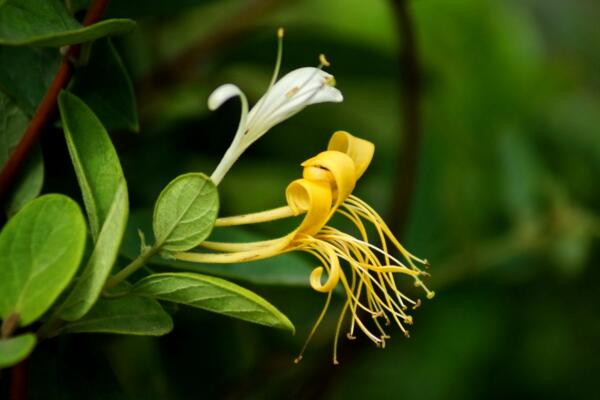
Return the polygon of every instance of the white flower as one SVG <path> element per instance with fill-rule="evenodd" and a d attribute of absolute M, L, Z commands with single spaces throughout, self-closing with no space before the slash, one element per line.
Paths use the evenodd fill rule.
<path fill-rule="evenodd" d="M 290 72 L 275 82 L 281 62 L 281 47 L 282 32 L 280 30 L 278 55 L 273 78 L 267 91 L 256 104 L 249 110 L 247 98 L 237 85 L 230 84 L 224 84 L 213 91 L 208 100 L 208 106 L 210 110 L 215 110 L 228 100 L 234 97 L 239 97 L 241 101 L 241 116 L 235 136 L 229 148 L 210 178 L 218 184 L 230 168 L 246 149 L 274 126 L 298 113 L 309 105 L 326 102 L 340 102 L 344 100 L 340 91 L 334 87 L 335 81 L 332 75 L 322 70 L 323 65 L 329 65 L 326 59 L 321 55 L 321 64 L 318 68 L 314 67 L 307 67 L 299 68 Z"/>

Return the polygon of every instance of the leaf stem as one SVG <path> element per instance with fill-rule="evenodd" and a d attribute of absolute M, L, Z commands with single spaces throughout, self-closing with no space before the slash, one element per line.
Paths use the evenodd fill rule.
<path fill-rule="evenodd" d="M 145 266 L 145 265 L 151 257 L 158 253 L 161 246 L 156 244 L 153 246 L 148 248 L 141 252 L 141 254 L 129 264 L 115 275 L 108 279 L 104 287 L 104 292 L 108 291 L 114 287 L 119 283 L 135 272 L 141 268 Z"/>
<path fill-rule="evenodd" d="M 3 321 L 1 328 L 1 333 L 0 337 L 3 339 L 9 338 L 13 333 L 18 326 L 19 318 L 18 314 L 12 313 Z"/>
<path fill-rule="evenodd" d="M 70 81 L 73 74 L 73 69 L 72 60 L 78 57 L 82 45 L 72 45 L 64 56 L 58 71 L 54 77 L 48 89 L 30 122 L 23 136 L 6 163 L 0 173 L 0 201 L 6 198 L 11 185 L 23 166 L 32 148 L 38 141 L 41 134 L 55 113 L 57 106 L 57 99 L 60 91 L 66 87 Z M 108 4 L 109 0 L 94 0 L 87 11 L 83 22 L 83 26 L 89 26 L 99 21 L 105 10 Z"/>

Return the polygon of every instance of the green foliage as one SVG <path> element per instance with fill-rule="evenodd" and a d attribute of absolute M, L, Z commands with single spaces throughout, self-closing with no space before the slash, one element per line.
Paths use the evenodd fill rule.
<path fill-rule="evenodd" d="M 102 226 L 113 205 L 113 201 L 120 185 L 124 183 L 123 173 L 115 150 L 102 124 L 87 105 L 75 96 L 67 92 L 62 92 L 59 98 L 59 104 L 68 147 L 82 193 L 90 225 L 92 236 L 97 239 Z"/>
<path fill-rule="evenodd" d="M 44 176 L 44 168 L 43 157 L 40 148 L 36 146 L 29 156 L 12 189 L 5 206 L 8 217 L 13 215 L 26 204 L 37 197 L 41 192 L 43 186 Z"/>
<path fill-rule="evenodd" d="M 25 326 L 36 320 L 51 306 L 58 296 L 65 288 L 75 273 L 82 257 L 85 243 L 85 222 L 79 207 L 74 201 L 63 195 L 52 194 L 43 196 L 31 202 L 21 210 L 9 221 L 0 234 L 0 312 L 0 316 L 5 319 L 12 314 L 18 314 L 20 325 Z"/>
<path fill-rule="evenodd" d="M 28 118 L 22 111 L 10 98 L 1 92 L 0 93 L 0 167 L 3 167 L 8 160 L 12 152 L 20 140 L 28 123 Z"/>
<path fill-rule="evenodd" d="M 0 339 L 0 369 L 8 367 L 18 363 L 30 355 L 36 343 L 36 336 L 30 333 L 24 334 L 4 339 Z"/>
<path fill-rule="evenodd" d="M 129 202 L 126 183 L 117 154 L 106 131 L 91 110 L 78 98 L 67 92 L 61 92 L 59 105 L 68 146 L 87 210 L 95 246 L 86 266 L 69 296 L 61 308 L 60 317 L 66 320 L 75 320 L 81 318 L 92 306 L 99 296 L 103 286 L 116 260 L 127 223 Z"/>
<path fill-rule="evenodd" d="M 157 301 L 151 299 L 134 296 L 126 296 L 113 299 L 100 299 L 90 311 L 82 318 L 76 321 L 68 323 L 61 328 L 60 333 L 103 333 L 152 336 L 160 336 L 169 333 L 174 326 L 171 317 L 165 312 Z"/>
<path fill-rule="evenodd" d="M 137 132 L 139 128 L 135 96 L 130 78 L 117 51 L 109 39 L 100 39 L 93 44 L 90 58 L 86 66 L 78 69 L 74 81 L 71 91 L 79 96 L 94 112 L 102 122 L 106 130 L 121 130 L 126 129 Z"/>
<path fill-rule="evenodd" d="M 270 285 L 308 287 L 309 283 L 307 278 L 314 267 L 314 260 L 300 253 L 285 253 L 275 257 L 238 264 L 205 264 L 193 263 L 156 256 L 148 260 L 150 268 L 173 268 L 186 271 L 218 276 L 224 278 L 260 285 Z M 140 247 L 138 230 L 145 232 L 151 230 L 151 213 L 138 211 L 131 214 L 121 250 L 121 254 L 128 259 L 133 260 L 138 256 Z M 270 239 L 266 235 L 250 230 L 244 227 L 229 227 L 225 229 L 214 229 L 209 237 L 210 241 L 253 242 Z"/>
<path fill-rule="evenodd" d="M 57 47 L 91 41 L 104 36 L 120 34 L 128 32 L 135 28 L 135 21 L 124 19 L 106 20 L 90 26 L 84 27 L 75 20 L 59 0 L 8 0 L 4 5 L 0 6 L 0 45 L 22 46 L 27 45 L 50 46 Z"/>
<path fill-rule="evenodd" d="M 7 160 L 48 89 L 69 44 L 81 42 L 91 57 L 73 60 L 73 76 L 61 101 L 63 117 L 48 120 L 40 143 L 44 160 L 34 151 L 2 206 L 10 214 L 0 235 L 0 312 L 14 290 L 6 276 L 28 271 L 28 262 L 5 263 L 11 252 L 44 241 L 43 252 L 62 251 L 68 243 L 48 230 L 18 223 L 23 234 L 14 240 L 15 223 L 36 203 L 39 190 L 77 195 L 79 181 L 91 238 L 81 270 L 39 319 L 39 338 L 69 332 L 112 333 L 125 335 L 67 335 L 38 347 L 27 365 L 31 398 L 59 399 L 72 398 L 333 398 L 479 399 L 487 397 L 596 398 L 600 326 L 597 293 L 599 253 L 600 94 L 600 2 L 431 0 L 407 2 L 347 0 L 256 1 L 234 0 L 111 0 L 101 23 L 85 28 L 80 24 L 91 0 L 0 0 L 0 167 Z M 411 142 L 404 136 L 408 105 L 415 106 L 421 141 L 409 151 L 419 159 L 408 227 L 391 226 L 409 250 L 430 260 L 431 286 L 439 295 L 415 312 L 410 341 L 394 331 L 381 352 L 346 338 L 347 320 L 342 322 L 338 350 L 342 369 L 331 369 L 331 347 L 343 303 L 335 295 L 299 366 L 291 366 L 326 299 L 310 289 L 308 278 L 317 261 L 305 254 L 291 253 L 268 259 L 233 265 L 206 265 L 174 260 L 170 253 L 191 249 L 202 241 L 249 242 L 279 237 L 297 227 L 298 218 L 235 228 L 212 229 L 215 217 L 248 213 L 285 205 L 285 187 L 301 174 L 300 162 L 324 149 L 330 133 L 340 128 L 375 142 L 376 156 L 354 191 L 385 217 L 395 212 L 395 192 L 409 190 L 410 182 L 398 182 L 396 166 Z M 272 130 L 241 158 L 217 190 L 202 174 L 176 176 L 189 171 L 209 173 L 228 144 L 240 115 L 236 100 L 209 114 L 205 100 L 215 87 L 228 81 L 241 86 L 252 104 L 263 94 L 272 71 L 276 28 L 286 28 L 282 71 L 317 63 L 318 52 L 326 53 L 345 102 L 311 108 Z M 399 85 L 406 66 L 403 29 L 407 28 L 394 7 L 406 4 L 419 68 L 418 97 L 409 99 L 413 85 Z M 32 351 L 34 323 L 0 341 L 0 365 L 11 365 Z M 68 214 L 40 213 L 37 222 L 72 230 Z M 299 330 L 296 337 L 239 320 L 248 315 L 268 325 Z M 55 278 L 64 276 L 62 262 L 44 282 L 43 293 L 56 293 Z M 156 233 L 156 243 L 139 243 L 137 230 Z M 4 398 L 11 373 L 0 373 L 0 398 Z M 177 330 L 161 339 L 174 325 L 166 311 L 176 312 Z M 238 281 L 261 296 L 212 276 Z M 137 282 L 106 287 L 111 280 Z M 127 220 L 129 191 L 132 216 Z"/>
<path fill-rule="evenodd" d="M 295 332 L 294 326 L 284 314 L 263 298 L 244 288 L 222 279 L 198 274 L 186 273 L 161 273 L 148 276 L 136 283 L 133 290 L 135 294 L 186 305 L 225 315 L 262 325 L 288 330 Z"/>
<path fill-rule="evenodd" d="M 56 49 L 25 47 L 16 47 L 0 46 L 0 90 L 14 101 L 17 105 L 27 116 L 31 117 L 49 86 L 60 65 L 61 53 Z"/>
<path fill-rule="evenodd" d="M 153 218 L 153 229 L 157 246 L 163 252 L 185 251 L 194 248 L 207 238 L 212 230 L 218 213 L 219 203 L 218 193 L 215 185 L 206 175 L 199 173 L 189 173 L 177 177 L 164 188 L 156 202 Z"/>

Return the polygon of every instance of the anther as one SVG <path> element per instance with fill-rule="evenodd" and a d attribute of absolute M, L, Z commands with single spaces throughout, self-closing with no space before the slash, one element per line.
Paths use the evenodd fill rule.
<path fill-rule="evenodd" d="M 408 316 L 404 317 L 404 320 L 406 324 L 411 325 L 413 324 L 413 321 L 412 316 Z"/>
<path fill-rule="evenodd" d="M 328 77 L 324 79 L 323 84 L 328 86 L 335 87 L 336 83 L 334 76 L 328 76 Z"/>
<path fill-rule="evenodd" d="M 356 336 L 352 335 L 349 331 L 346 335 L 349 340 L 355 340 L 356 338 Z"/>
<path fill-rule="evenodd" d="M 294 363 L 297 364 L 302 360 L 303 356 L 301 355 L 299 356 L 294 359 Z"/>
<path fill-rule="evenodd" d="M 418 298 L 416 302 L 413 306 L 412 309 L 415 310 L 419 307 L 420 307 L 421 303 L 421 300 L 419 299 Z"/>
<path fill-rule="evenodd" d="M 429 291 L 427 294 L 427 298 L 429 299 L 433 299 L 435 295 L 435 292 L 433 291 Z"/>
<path fill-rule="evenodd" d="M 277 36 L 280 40 L 281 39 L 284 37 L 284 29 L 285 28 L 281 27 L 279 28 L 278 28 L 277 32 Z"/>
<path fill-rule="evenodd" d="M 331 65 L 329 61 L 326 58 L 324 54 L 320 54 L 319 57 L 319 61 L 321 65 L 328 67 Z"/>

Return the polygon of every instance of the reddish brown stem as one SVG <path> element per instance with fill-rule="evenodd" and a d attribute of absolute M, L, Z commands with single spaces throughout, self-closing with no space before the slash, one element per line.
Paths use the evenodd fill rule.
<path fill-rule="evenodd" d="M 5 199 L 9 190 L 20 170 L 23 166 L 34 144 L 38 142 L 42 132 L 56 112 L 58 96 L 61 90 L 67 86 L 71 79 L 73 72 L 71 61 L 79 55 L 80 51 L 80 45 L 72 45 L 63 58 L 59 69 L 30 122 L 23 136 L 0 173 L 0 201 Z M 84 18 L 83 25 L 86 26 L 93 24 L 100 20 L 108 4 L 109 0 L 94 0 L 87 12 Z"/>
<path fill-rule="evenodd" d="M 28 360 L 24 359 L 23 361 L 13 367 L 12 366 L 11 375 L 10 389 L 9 400 L 23 400 L 27 399 L 27 364 Z"/>

